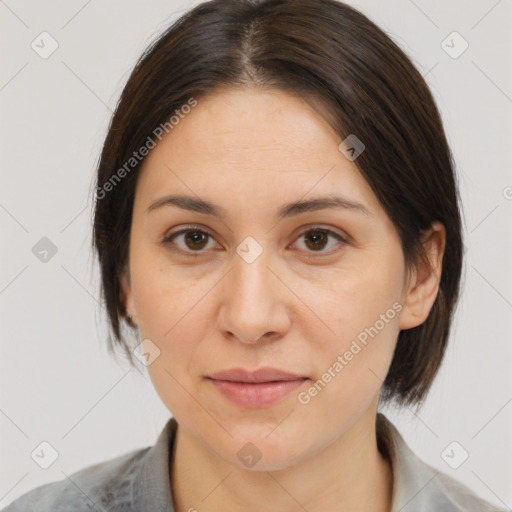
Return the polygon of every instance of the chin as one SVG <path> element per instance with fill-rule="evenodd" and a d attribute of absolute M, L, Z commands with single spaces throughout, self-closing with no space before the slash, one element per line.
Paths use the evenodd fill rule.
<path fill-rule="evenodd" d="M 275 471 L 284 470 L 299 463 L 304 456 L 304 452 L 305 448 L 303 443 L 294 441 L 289 437 L 281 438 L 274 432 L 270 435 L 273 439 L 267 437 L 268 433 L 265 429 L 265 432 L 258 435 L 252 435 L 238 436 L 234 439 L 229 441 L 229 445 L 226 449 L 220 448 L 224 453 L 224 458 L 230 464 L 240 469 L 255 471 Z M 225 458 L 226 452 L 230 452 L 228 458 Z"/>

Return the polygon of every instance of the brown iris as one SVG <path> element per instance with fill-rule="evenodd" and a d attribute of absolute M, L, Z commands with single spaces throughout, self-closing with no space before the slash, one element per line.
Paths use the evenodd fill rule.
<path fill-rule="evenodd" d="M 320 230 L 311 230 L 305 234 L 306 245 L 311 249 L 322 249 L 328 241 L 328 235 L 326 231 Z M 312 245 L 307 242 L 308 240 L 312 240 Z"/>
<path fill-rule="evenodd" d="M 207 233 L 200 231 L 194 231 L 190 230 L 185 233 L 184 239 L 187 246 L 191 249 L 196 249 L 198 250 L 203 248 L 206 244 L 208 240 L 209 235 Z"/>

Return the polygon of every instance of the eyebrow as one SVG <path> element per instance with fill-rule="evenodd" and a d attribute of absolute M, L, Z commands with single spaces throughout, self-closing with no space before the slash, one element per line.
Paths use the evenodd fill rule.
<path fill-rule="evenodd" d="M 280 220 L 307 212 L 311 212 L 324 209 L 330 209 L 339 208 L 354 211 L 363 214 L 367 216 L 371 216 L 370 210 L 362 204 L 340 196 L 324 196 L 307 200 L 300 200 L 286 204 L 279 208 L 276 213 L 276 218 Z M 176 206 L 182 209 L 214 216 L 221 219 L 225 219 L 228 215 L 228 211 L 223 207 L 206 200 L 196 197 L 181 195 L 170 195 L 158 199 L 151 203 L 146 211 L 149 213 L 159 208 L 166 206 Z"/>

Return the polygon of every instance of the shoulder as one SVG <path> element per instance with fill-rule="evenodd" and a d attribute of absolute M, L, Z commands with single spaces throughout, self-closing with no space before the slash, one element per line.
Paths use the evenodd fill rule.
<path fill-rule="evenodd" d="M 428 512 L 435 510 L 446 512 L 510 512 L 510 510 L 493 505 L 480 497 L 465 485 L 443 472 L 426 463 L 413 452 L 397 429 L 383 414 L 379 413 L 377 419 L 377 429 L 380 447 L 389 459 L 392 465 L 394 478 L 392 504 L 392 512 Z"/>
<path fill-rule="evenodd" d="M 445 500 L 439 502 L 450 504 L 452 508 L 450 510 L 458 511 L 477 512 L 510 512 L 510 510 L 498 507 L 481 498 L 473 492 L 470 488 L 446 474 L 438 471 L 427 465 L 435 476 L 433 479 L 434 486 L 433 494 L 439 500 Z"/>
<path fill-rule="evenodd" d="M 68 512 L 72 509 L 75 512 L 106 510 L 112 511 L 119 510 L 130 510 L 132 484 L 137 475 L 145 455 L 150 447 L 131 451 L 121 456 L 86 467 L 68 476 L 63 480 L 47 483 L 29 491 L 4 508 L 1 512 Z"/>

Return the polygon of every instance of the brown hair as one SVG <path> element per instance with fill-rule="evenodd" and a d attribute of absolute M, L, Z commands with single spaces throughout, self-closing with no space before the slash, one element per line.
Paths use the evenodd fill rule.
<path fill-rule="evenodd" d="M 463 251 L 458 193 L 453 160 L 435 102 L 424 79 L 406 55 L 378 26 L 352 7 L 335 0 L 212 0 L 198 5 L 173 23 L 142 55 L 134 68 L 122 93 L 109 127 L 100 158 L 97 171 L 93 242 L 101 267 L 102 298 L 105 302 L 113 338 L 109 338 L 109 353 L 115 353 L 114 344 L 121 345 L 133 365 L 131 350 L 121 330 L 120 319 L 126 315 L 120 296 L 120 276 L 127 263 L 134 194 L 140 162 L 131 160 L 135 151 L 144 146 L 159 126 L 169 126 L 169 119 L 181 106 L 220 87 L 260 86 L 293 91 L 325 105 L 332 123 L 342 140 L 354 133 L 367 147 L 354 162 L 374 192 L 397 229 L 408 269 L 422 254 L 422 236 L 434 221 L 440 221 L 446 227 L 446 244 L 439 291 L 428 318 L 422 325 L 400 332 L 392 362 L 381 391 L 383 401 L 395 400 L 399 405 L 420 404 L 428 391 L 442 361 L 459 292 Z"/>

